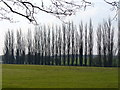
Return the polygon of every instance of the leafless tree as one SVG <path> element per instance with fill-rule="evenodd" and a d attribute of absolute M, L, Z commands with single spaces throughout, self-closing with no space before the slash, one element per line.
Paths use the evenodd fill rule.
<path fill-rule="evenodd" d="M 77 11 L 81 9 L 85 9 L 87 6 L 91 6 L 91 2 L 85 1 L 86 0 L 81 0 L 80 4 L 77 4 L 79 3 L 74 1 L 60 0 L 50 0 L 49 3 L 51 4 L 47 5 L 46 6 L 45 1 L 41 0 L 41 1 L 38 6 L 36 1 L 36 3 L 32 2 L 34 1 L 26 0 L 0 0 L 0 5 L 1 3 L 0 10 L 0 19 L 5 19 L 10 20 L 13 18 L 8 15 L 9 13 L 13 13 L 21 16 L 26 18 L 31 22 L 37 23 L 36 17 L 35 17 L 38 12 L 41 11 L 51 14 L 57 17 L 57 18 L 61 19 L 61 17 L 64 17 L 74 15 Z"/>
<path fill-rule="evenodd" d="M 34 64 L 37 64 L 37 56 L 38 44 L 38 32 L 36 27 L 35 29 L 33 41 L 33 45 L 34 55 Z"/>
<path fill-rule="evenodd" d="M 10 34 L 11 39 L 10 43 L 11 41 L 10 51 L 11 49 L 11 58 L 10 56 L 11 61 L 10 62 L 11 64 L 15 63 L 15 56 L 14 58 L 15 54 L 14 56 L 15 47 L 15 43 L 14 34 L 12 30 L 11 32 L 11 36 Z"/>
<path fill-rule="evenodd" d="M 34 57 L 35 60 L 34 61 L 35 64 L 40 64 L 41 62 L 40 56 L 41 50 L 41 36 L 40 38 L 41 31 L 41 27 L 40 25 L 38 29 L 36 26 L 34 34 L 33 44 L 34 46 L 33 45 L 34 53 L 35 56 Z"/>
<path fill-rule="evenodd" d="M 40 40 L 41 46 L 41 65 L 45 64 L 44 63 L 44 37 L 43 30 L 40 30 L 40 36 L 41 42 Z"/>
<path fill-rule="evenodd" d="M 107 65 L 107 44 L 108 46 L 107 39 L 107 29 L 105 21 L 102 28 L 102 38 L 103 50 L 103 61 L 104 59 L 103 64 L 104 62 L 103 66 L 106 67 Z"/>
<path fill-rule="evenodd" d="M 120 68 L 120 22 L 119 20 L 118 32 L 118 60 L 119 64 L 118 64 Z"/>
<path fill-rule="evenodd" d="M 75 48 L 74 46 L 75 50 L 75 54 L 74 52 L 75 58 L 75 66 L 79 65 L 78 64 L 78 59 L 79 61 L 78 57 L 79 45 L 79 35 L 77 30 L 76 29 L 76 25 L 75 27 Z"/>
<path fill-rule="evenodd" d="M 67 42 L 66 40 L 67 44 L 67 64 L 70 65 L 70 48 L 71 42 L 70 44 L 71 40 L 71 36 L 70 38 L 71 32 L 71 23 L 69 22 L 67 30 Z"/>
<path fill-rule="evenodd" d="M 61 27 L 59 25 L 58 32 L 58 65 L 61 65 L 62 53 L 62 36 L 61 31 Z"/>
<path fill-rule="evenodd" d="M 52 50 L 51 52 L 52 54 L 52 59 L 51 62 L 52 60 L 51 65 L 54 65 L 54 56 L 55 44 L 54 46 L 55 42 L 55 35 L 54 30 L 54 26 L 52 26 L 52 46 L 51 44 L 52 48 L 51 46 Z"/>
<path fill-rule="evenodd" d="M 62 50 L 63 54 L 63 65 L 67 64 L 66 63 L 66 26 L 64 25 L 62 25 L 63 33 L 63 52 Z"/>
<path fill-rule="evenodd" d="M 46 34 L 47 30 L 47 29 L 45 25 L 43 27 L 43 39 L 44 51 L 43 49 L 44 55 L 44 59 L 43 60 L 45 66 L 47 63 L 47 57 L 46 59 L 47 53 L 47 32 Z"/>
<path fill-rule="evenodd" d="M 112 2 L 107 0 L 104 0 L 106 3 L 112 6 L 112 11 L 113 9 L 116 13 L 114 17 L 113 16 L 113 20 L 116 19 L 120 9 L 119 4 L 120 1 L 115 0 L 115 1 Z"/>
<path fill-rule="evenodd" d="M 3 58 L 3 62 L 4 64 L 8 63 L 9 57 L 9 43 L 8 45 L 9 41 L 8 33 L 5 34 L 4 47 L 3 51 L 4 55 Z"/>
<path fill-rule="evenodd" d="M 25 55 L 26 57 L 26 41 L 25 37 L 22 36 L 22 42 L 21 40 L 22 45 L 22 49 L 21 56 L 21 64 L 24 64 L 26 60 Z"/>
<path fill-rule="evenodd" d="M 85 25 L 84 32 L 85 35 L 83 37 L 83 26 L 82 21 L 80 25 L 79 24 L 79 29 L 72 23 L 69 22 L 67 25 L 65 24 L 62 25 L 62 27 L 58 26 L 50 28 L 49 25 L 47 28 L 45 25 L 41 26 L 40 27 L 35 29 L 34 37 L 33 39 L 32 34 L 30 30 L 28 30 L 26 37 L 23 36 L 21 30 L 18 30 L 17 33 L 16 37 L 14 39 L 14 35 L 12 31 L 8 31 L 5 35 L 5 39 L 4 54 L 4 63 L 11 64 L 15 63 L 18 64 L 31 64 L 50 65 L 73 65 L 88 66 L 86 65 L 93 66 L 91 65 L 100 66 L 105 66 L 103 67 L 112 66 L 117 66 L 118 64 L 117 57 L 114 55 L 117 55 L 117 51 L 119 53 L 119 48 L 120 47 L 115 46 L 114 41 L 114 29 L 112 25 L 111 24 L 111 20 L 109 19 L 110 20 L 104 22 L 103 24 L 99 24 L 97 30 L 97 53 L 98 55 L 97 60 L 93 58 L 92 59 L 93 51 L 93 39 L 94 39 L 93 35 L 93 31 L 92 22 L 90 21 L 89 25 L 89 30 L 87 25 L 88 24 Z M 16 40 L 16 48 L 14 48 L 15 44 L 14 45 L 14 40 Z M 86 57 L 83 57 L 83 46 L 84 48 L 84 56 Z M 15 55 L 16 55 L 16 60 L 14 59 Z M 118 60 L 119 59 L 119 55 L 118 56 Z M 87 61 L 90 60 L 91 62 Z M 83 44 L 83 42 L 84 43 L 84 47 Z M 119 42 L 118 45 L 119 46 Z"/>
<path fill-rule="evenodd" d="M 48 65 L 50 65 L 51 57 L 50 58 L 51 54 L 50 56 L 51 52 L 51 36 L 50 27 L 48 27 L 48 31 L 47 40 L 47 49 L 48 47 L 47 52 L 48 53 L 47 56 Z"/>
<path fill-rule="evenodd" d="M 32 49 L 33 51 L 32 42 L 32 35 L 31 30 L 28 30 L 27 37 L 27 43 L 28 55 L 27 62 L 28 64 L 32 64 L 33 63 L 32 60 Z"/>
<path fill-rule="evenodd" d="M 87 48 L 88 45 L 87 40 L 88 42 L 87 30 L 87 23 L 85 26 L 85 66 L 87 66 L 87 61 L 88 63 L 87 56 L 88 46 Z"/>
<path fill-rule="evenodd" d="M 102 56 L 101 58 L 102 50 L 102 29 L 101 31 L 102 27 L 99 23 L 97 30 L 97 51 L 99 62 L 99 66 L 102 66 Z"/>
<path fill-rule="evenodd" d="M 113 59 L 113 55 L 114 43 L 114 28 L 113 28 L 111 23 L 111 19 L 110 19 L 106 22 L 107 32 L 107 39 L 108 47 L 107 45 L 108 53 L 108 66 L 112 66 Z"/>
<path fill-rule="evenodd" d="M 49 0 L 49 4 L 48 6 L 44 0 L 42 0 L 38 3 L 39 2 L 35 2 L 30 0 L 0 0 L 0 5 L 1 3 L 0 10 L 0 19 L 2 20 L 4 19 L 12 21 L 13 17 L 10 16 L 10 13 L 16 14 L 20 16 L 24 17 L 30 21 L 31 22 L 37 24 L 36 13 L 37 15 L 39 11 L 42 11 L 53 15 L 54 16 L 55 16 L 60 19 L 62 19 L 64 17 L 74 15 L 77 11 L 82 9 L 86 9 L 86 7 L 91 6 L 92 6 L 92 3 L 87 1 L 88 0 L 82 0 L 79 2 L 78 2 L 74 0 L 70 1 L 66 0 Z M 111 2 L 106 0 L 104 0 L 106 3 L 111 5 L 116 8 L 118 8 L 118 2 L 116 1 Z"/>
<path fill-rule="evenodd" d="M 58 59 L 59 61 L 58 56 L 58 49 L 59 51 L 58 46 L 58 26 L 56 26 L 55 30 L 56 28 L 55 40 L 55 65 L 58 65 Z"/>
<path fill-rule="evenodd" d="M 79 40 L 79 53 L 80 57 L 79 58 L 80 66 L 84 65 L 83 64 L 83 24 L 81 20 L 81 24 L 79 26 L 80 39 Z M 85 36 L 87 33 L 88 32 L 85 32 Z M 87 53 L 87 50 L 86 51 Z"/>
<path fill-rule="evenodd" d="M 113 66 L 113 55 L 115 55 L 115 51 L 114 46 L 115 48 L 114 43 L 114 27 L 112 27 L 111 20 L 112 19 L 108 19 L 108 21 L 104 21 L 104 23 L 102 27 L 102 39 L 103 45 L 102 43 L 103 47 L 103 60 L 104 64 L 102 64 L 106 67 L 107 66 L 111 67 L 109 66 Z M 100 44 L 100 41 L 99 42 Z"/>
<path fill-rule="evenodd" d="M 73 67 L 74 63 L 74 59 L 75 55 L 74 56 L 75 52 L 75 45 L 74 47 L 75 43 L 75 30 L 73 22 L 71 24 L 71 44 L 72 48 L 71 46 L 72 53 L 72 57 L 71 61 L 72 60 L 71 64 Z"/>
<path fill-rule="evenodd" d="M 22 61 L 21 60 L 22 48 L 22 33 L 21 29 L 19 30 L 17 30 L 17 38 L 16 51 L 16 64 L 21 64 Z"/>
<path fill-rule="evenodd" d="M 118 19 L 119 17 L 118 22 L 118 65 L 120 68 L 120 15 L 118 15 Z M 119 5 L 118 9 L 120 14 L 120 0 L 118 4 L 119 4 Z"/>
<path fill-rule="evenodd" d="M 89 58 L 89 66 L 93 65 L 92 64 L 93 56 L 93 44 L 94 46 L 93 41 L 93 28 L 91 19 L 90 18 L 89 29 L 89 33 L 88 42 L 88 46 Z"/>
<path fill-rule="evenodd" d="M 5 44 L 4 48 L 4 52 L 3 50 L 4 54 L 4 61 L 3 62 L 7 64 L 11 64 L 15 63 L 15 59 L 14 52 L 15 48 L 14 50 L 15 46 L 14 35 L 13 31 L 8 30 L 5 35 L 5 39 L 4 46 Z"/>

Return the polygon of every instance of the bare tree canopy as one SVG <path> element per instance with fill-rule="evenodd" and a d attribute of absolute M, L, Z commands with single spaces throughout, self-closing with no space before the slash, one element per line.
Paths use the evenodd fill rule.
<path fill-rule="evenodd" d="M 68 0 L 50 0 L 50 1 L 49 5 L 46 5 L 46 2 L 42 0 L 37 1 L 40 2 L 37 6 L 37 2 L 33 2 L 33 0 L 0 0 L 0 19 L 2 20 L 4 19 L 12 21 L 13 16 L 12 18 L 9 14 L 9 13 L 13 13 L 21 16 L 26 18 L 27 19 L 31 22 L 37 24 L 36 15 L 40 11 L 42 11 L 53 15 L 60 19 L 63 17 L 74 15 L 77 11 L 82 9 L 86 9 L 87 6 L 91 6 L 92 4 L 93 3 L 86 1 L 88 0 L 81 0 L 80 3 L 76 2 L 75 1 L 75 0 L 70 1 Z M 112 5 L 113 6 L 118 7 L 118 6 L 117 2 L 109 2 L 105 0 L 103 0 L 107 3 Z"/>
<path fill-rule="evenodd" d="M 11 13 L 11 12 L 15 14 L 17 14 L 26 18 L 31 22 L 37 23 L 35 15 L 36 14 L 40 11 L 41 11 L 52 14 L 53 15 L 60 19 L 61 17 L 70 16 L 76 13 L 77 11 L 78 10 L 83 8 L 87 8 L 86 7 L 91 5 L 91 2 L 88 2 L 84 0 L 81 1 L 81 4 L 77 4 L 73 1 L 57 0 L 50 0 L 51 4 L 49 6 L 44 4 L 44 1 L 40 0 L 40 4 L 42 5 L 36 5 L 35 2 L 34 4 L 32 0 L 0 0 L 0 19 L 5 19 L 9 20 L 13 19 L 5 14 L 10 13 Z"/>

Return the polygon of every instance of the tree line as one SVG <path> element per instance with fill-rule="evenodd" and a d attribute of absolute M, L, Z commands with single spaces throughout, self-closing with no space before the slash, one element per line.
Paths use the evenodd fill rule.
<path fill-rule="evenodd" d="M 115 43 L 114 36 L 114 32 L 115 30 L 111 23 L 110 19 L 101 24 L 98 25 L 97 29 L 93 28 L 92 20 L 90 20 L 88 24 L 87 22 L 84 26 L 82 20 L 78 27 L 72 22 L 67 23 L 69 24 L 63 24 L 60 26 L 57 25 L 52 27 L 44 25 L 38 27 L 40 28 L 35 28 L 34 33 L 32 33 L 29 29 L 26 36 L 24 36 L 21 30 L 17 30 L 16 37 L 13 31 L 8 30 L 5 35 L 4 48 L 3 53 L 4 51 L 3 59 L 3 63 L 6 64 L 28 64 L 47 65 L 57 65 L 76 66 L 94 66 L 105 67 L 120 66 L 119 61 L 119 49 L 120 51 L 119 46 L 120 47 L 118 43 L 120 39 L 118 36 L 117 46 Z M 94 48 L 96 48 L 97 55 L 94 55 L 93 51 L 94 52 L 95 52 Z M 97 46 L 94 46 L 95 41 L 97 44 Z"/>

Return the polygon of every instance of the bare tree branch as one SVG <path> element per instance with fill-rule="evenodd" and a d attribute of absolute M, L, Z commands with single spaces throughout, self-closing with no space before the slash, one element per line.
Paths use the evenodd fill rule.
<path fill-rule="evenodd" d="M 105 0 L 104 0 L 105 2 L 113 7 L 113 10 L 117 11 L 116 12 L 115 16 L 113 17 L 112 21 L 115 19 L 117 19 L 118 11 L 120 8 L 118 5 L 119 2 L 116 1 L 112 2 Z"/>
<path fill-rule="evenodd" d="M 104 0 L 105 2 L 113 6 L 118 8 L 118 2 L 117 1 L 111 2 L 110 2 L 106 0 Z"/>
<path fill-rule="evenodd" d="M 11 12 L 15 14 L 17 14 L 21 16 L 26 18 L 27 19 L 31 22 L 33 22 L 37 24 L 37 21 L 35 15 L 37 14 L 36 10 L 38 11 L 42 11 L 53 15 L 60 19 L 62 18 L 60 17 L 64 17 L 74 15 L 77 11 L 78 10 L 84 8 L 84 10 L 87 6 L 91 6 L 91 2 L 88 2 L 84 0 L 82 0 L 80 4 L 77 4 L 73 1 L 57 0 L 51 0 L 51 5 L 47 6 L 45 6 L 43 1 L 41 1 L 41 5 L 38 5 L 40 6 L 34 4 L 30 1 L 26 0 L 0 0 L 0 3 L 4 4 L 9 10 L 5 11 Z M 23 11 L 26 11 L 24 12 L 20 12 L 19 9 Z M 3 9 L 5 8 L 3 7 L 2 7 Z M 17 6 L 17 10 L 16 8 Z M 2 13 L 1 11 L 0 13 Z"/>

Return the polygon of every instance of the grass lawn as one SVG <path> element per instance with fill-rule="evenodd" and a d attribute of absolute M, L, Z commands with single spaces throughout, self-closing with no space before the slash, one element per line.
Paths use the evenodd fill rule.
<path fill-rule="evenodd" d="M 69 66 L 54 66 L 30 65 L 11 65 L 3 64 L 2 67 L 2 87 L 5 88 L 118 88 L 118 68 L 113 68 L 108 67 L 110 68 L 98 67 L 87 67 Z"/>

